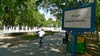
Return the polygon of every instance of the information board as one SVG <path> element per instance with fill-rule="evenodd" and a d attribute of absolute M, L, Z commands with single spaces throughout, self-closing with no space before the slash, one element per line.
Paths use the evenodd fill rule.
<path fill-rule="evenodd" d="M 86 5 L 81 6 L 76 9 L 72 8 L 70 8 L 63 10 L 62 19 L 62 29 L 65 30 L 69 30 L 74 31 L 72 30 L 85 31 L 94 31 L 95 27 L 95 5 L 93 2 L 92 4 Z"/>

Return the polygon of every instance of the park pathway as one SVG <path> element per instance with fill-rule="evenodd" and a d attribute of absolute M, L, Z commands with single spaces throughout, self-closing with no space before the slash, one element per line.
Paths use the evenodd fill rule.
<path fill-rule="evenodd" d="M 66 49 L 64 44 L 62 44 L 62 40 L 64 37 L 64 33 L 60 32 L 59 33 L 55 33 L 54 35 L 45 36 L 43 40 L 43 46 L 40 48 L 38 44 L 39 40 L 39 39 L 34 40 L 24 43 L 19 44 L 11 47 L 9 48 L 0 48 L 0 56 L 67 56 L 65 55 Z"/>

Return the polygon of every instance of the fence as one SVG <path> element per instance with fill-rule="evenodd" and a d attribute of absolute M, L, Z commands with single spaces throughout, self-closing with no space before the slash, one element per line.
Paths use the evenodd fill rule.
<path fill-rule="evenodd" d="M 3 29 L 3 33 L 10 33 L 23 32 L 34 32 L 38 31 L 42 29 L 44 29 L 44 31 L 61 31 L 61 27 L 57 28 L 53 27 L 39 27 L 41 28 L 37 27 L 33 27 L 23 26 L 19 27 L 19 26 L 10 27 L 4 26 Z"/>

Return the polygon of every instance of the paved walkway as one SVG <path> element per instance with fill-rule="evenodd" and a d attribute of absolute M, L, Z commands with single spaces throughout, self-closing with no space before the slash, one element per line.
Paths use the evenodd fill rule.
<path fill-rule="evenodd" d="M 19 44 L 9 48 L 0 48 L 0 56 L 66 56 L 65 53 L 66 49 L 64 44 L 62 44 L 62 38 L 64 37 L 64 33 L 57 33 L 51 36 L 45 36 L 45 38 L 43 40 L 43 46 L 40 48 L 38 44 L 39 40 L 40 39 L 30 41 L 30 42 Z"/>

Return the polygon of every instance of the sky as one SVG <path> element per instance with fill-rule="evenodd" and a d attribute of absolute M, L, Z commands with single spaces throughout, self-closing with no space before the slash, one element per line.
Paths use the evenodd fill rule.
<path fill-rule="evenodd" d="M 49 11 L 47 14 L 47 12 L 41 9 L 39 11 L 40 13 L 45 15 L 46 20 L 50 19 L 48 18 L 53 18 L 54 22 L 56 19 L 53 15 L 51 15 Z"/>

